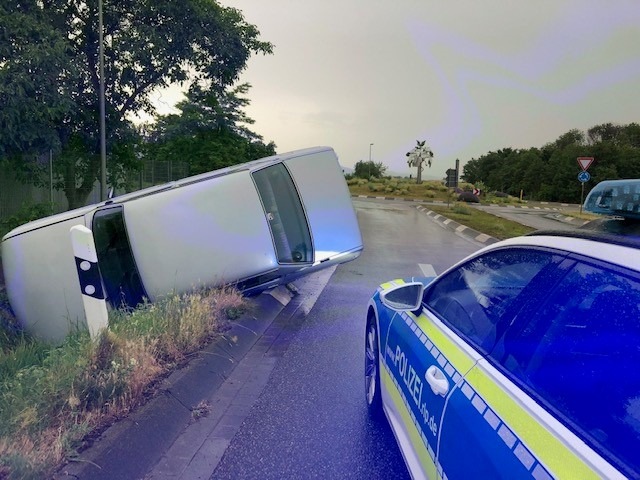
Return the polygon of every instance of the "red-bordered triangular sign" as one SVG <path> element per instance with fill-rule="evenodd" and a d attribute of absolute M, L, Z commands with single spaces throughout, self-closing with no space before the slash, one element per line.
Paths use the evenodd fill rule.
<path fill-rule="evenodd" d="M 594 157 L 579 157 L 578 156 L 577 161 L 582 170 L 585 171 L 587 170 L 594 160 Z"/>

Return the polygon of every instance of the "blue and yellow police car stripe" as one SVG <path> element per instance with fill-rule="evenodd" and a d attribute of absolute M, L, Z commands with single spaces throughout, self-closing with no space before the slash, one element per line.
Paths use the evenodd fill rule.
<path fill-rule="evenodd" d="M 533 478 L 540 480 L 548 480 L 555 477 L 562 478 L 596 479 L 600 477 L 563 443 L 526 412 L 516 401 L 479 368 L 473 368 L 476 362 L 464 352 L 423 314 L 417 317 L 409 313 L 402 313 L 401 317 L 410 326 L 411 330 L 434 356 L 443 370 L 455 385 L 459 387 L 477 411 L 511 449 L 516 458 L 529 470 Z M 441 474 L 446 477 L 446 471 Z"/>

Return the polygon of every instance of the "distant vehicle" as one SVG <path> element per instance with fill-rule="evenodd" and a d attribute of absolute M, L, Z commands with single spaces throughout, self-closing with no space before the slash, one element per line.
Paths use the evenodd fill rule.
<path fill-rule="evenodd" d="M 586 198 L 585 210 L 613 216 L 572 232 L 539 232 L 493 244 L 468 257 L 435 278 L 395 280 L 380 286 L 368 305 L 364 351 L 366 399 L 371 415 L 388 419 L 413 479 L 491 479 L 640 478 L 640 263 L 640 180 L 622 180 L 599 183 Z"/>
<path fill-rule="evenodd" d="M 145 298 L 151 301 L 170 292 L 182 293 L 201 286 L 235 285 L 247 294 L 260 292 L 317 270 L 357 258 L 363 247 L 356 216 L 343 175 L 334 151 L 328 147 L 318 147 L 270 157 L 142 190 L 106 201 L 29 223 L 12 230 L 2 240 L 3 267 L 10 304 L 17 318 L 26 329 L 41 338 L 55 342 L 62 340 L 73 327 L 86 325 L 80 289 L 69 231 L 73 225 L 84 225 L 93 231 L 101 277 L 107 300 L 113 307 L 135 306 Z"/>

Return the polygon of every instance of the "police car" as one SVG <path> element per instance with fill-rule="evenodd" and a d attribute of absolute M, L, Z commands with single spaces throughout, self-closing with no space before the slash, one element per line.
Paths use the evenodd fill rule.
<path fill-rule="evenodd" d="M 368 305 L 365 341 L 365 375 L 366 399 L 371 415 L 387 417 L 412 477 L 435 479 L 553 479 L 640 478 L 640 228 L 640 180 L 624 180 L 599 183 L 587 197 L 584 209 L 612 216 L 597 223 L 595 227 L 568 232 L 540 232 L 487 246 L 435 278 L 396 280 L 381 285 Z"/>

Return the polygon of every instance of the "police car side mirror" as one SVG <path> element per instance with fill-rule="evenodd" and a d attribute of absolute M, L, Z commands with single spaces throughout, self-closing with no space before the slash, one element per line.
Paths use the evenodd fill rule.
<path fill-rule="evenodd" d="M 421 282 L 413 282 L 391 287 L 384 290 L 380 293 L 381 300 L 384 305 L 396 311 L 417 311 L 421 305 L 424 286 Z"/>

